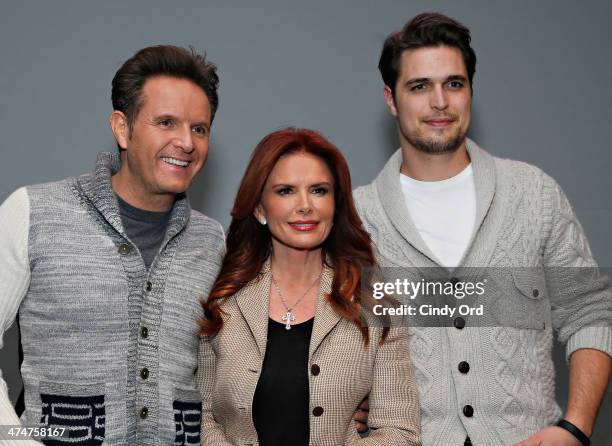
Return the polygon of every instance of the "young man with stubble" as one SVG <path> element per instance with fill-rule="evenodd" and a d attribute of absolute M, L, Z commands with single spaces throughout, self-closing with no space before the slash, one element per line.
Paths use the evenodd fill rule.
<path fill-rule="evenodd" d="M 382 267 L 425 268 L 447 268 L 456 282 L 469 275 L 470 267 L 504 269 L 501 301 L 517 303 L 506 308 L 515 315 L 497 326 L 470 326 L 473 318 L 456 316 L 447 327 L 411 326 L 411 354 L 420 391 L 423 445 L 473 445 L 570 446 L 588 445 L 600 403 L 608 385 L 612 363 L 611 299 L 609 286 L 603 276 L 580 282 L 580 287 L 565 286 L 581 279 L 571 275 L 597 268 L 582 229 L 568 201 L 557 182 L 534 166 L 493 156 L 466 137 L 470 123 L 476 56 L 470 44 L 470 31 L 455 20 L 437 13 L 425 13 L 416 17 L 386 39 L 378 65 L 384 82 L 384 96 L 391 115 L 396 119 L 400 146 L 373 182 L 354 191 L 357 207 L 378 251 Z M 555 400 L 554 366 L 551 355 L 553 330 L 565 344 L 570 370 L 568 404 L 564 414 Z M 535 309 L 533 313 L 520 315 L 521 309 Z"/>

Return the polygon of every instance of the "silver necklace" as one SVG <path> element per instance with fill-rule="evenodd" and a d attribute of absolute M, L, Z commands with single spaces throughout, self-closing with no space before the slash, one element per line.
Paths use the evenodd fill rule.
<path fill-rule="evenodd" d="M 319 281 L 322 274 L 322 269 L 320 273 L 306 290 L 302 296 L 290 307 L 287 303 L 283 295 L 279 286 L 274 278 L 274 276 L 272 273 L 272 283 L 274 284 L 277 293 L 286 309 L 286 313 L 283 314 L 281 318 L 285 323 L 285 329 L 290 331 L 291 327 L 291 322 L 295 321 L 295 317 L 293 314 L 293 309 L 300 303 L 315 284 Z"/>

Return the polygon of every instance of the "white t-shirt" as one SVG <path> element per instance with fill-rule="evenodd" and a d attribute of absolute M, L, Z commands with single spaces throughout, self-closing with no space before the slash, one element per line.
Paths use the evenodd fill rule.
<path fill-rule="evenodd" d="M 402 189 L 410 216 L 424 241 L 444 267 L 453 268 L 458 265 L 470 241 L 474 228 L 476 216 L 476 194 L 472 167 L 470 163 L 462 172 L 455 176 L 441 181 L 419 181 L 402 174 L 400 178 Z"/>

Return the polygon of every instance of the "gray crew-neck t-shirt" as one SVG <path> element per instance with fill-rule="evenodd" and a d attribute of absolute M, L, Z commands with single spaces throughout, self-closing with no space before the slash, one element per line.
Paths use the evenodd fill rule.
<path fill-rule="evenodd" d="M 143 210 L 135 207 L 124 201 L 117 194 L 117 199 L 121 217 L 124 228 L 129 238 L 138 248 L 148 270 L 158 252 L 165 235 L 171 211 L 159 212 Z"/>

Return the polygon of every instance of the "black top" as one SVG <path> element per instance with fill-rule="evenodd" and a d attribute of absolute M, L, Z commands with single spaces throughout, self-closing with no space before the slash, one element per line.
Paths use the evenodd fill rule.
<path fill-rule="evenodd" d="M 116 194 L 119 207 L 121 218 L 125 231 L 129 238 L 138 248 L 148 270 L 158 252 L 165 235 L 171 211 L 159 212 L 143 210 L 135 207 L 126 202 Z"/>
<path fill-rule="evenodd" d="M 284 323 L 278 323 L 270 318 L 268 324 L 268 333 L 266 351 L 262 369 L 253 400 L 253 420 L 258 436 L 260 446 L 309 446 L 309 387 L 308 364 L 309 348 L 314 318 L 300 324 L 292 325 L 290 330 L 286 330 Z"/>

